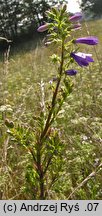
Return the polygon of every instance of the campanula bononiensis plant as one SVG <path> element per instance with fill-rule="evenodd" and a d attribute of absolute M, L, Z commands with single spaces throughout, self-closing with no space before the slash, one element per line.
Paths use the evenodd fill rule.
<path fill-rule="evenodd" d="M 75 63 L 82 67 L 86 67 L 87 66 L 94 61 L 91 54 L 83 53 L 79 51 L 78 44 L 95 45 L 98 43 L 98 38 L 91 36 L 92 37 L 75 38 L 71 37 L 72 32 L 80 28 L 82 26 L 79 22 L 82 17 L 82 13 L 78 13 L 71 17 L 68 12 L 66 5 L 65 5 L 60 8 L 52 8 L 52 10 L 47 12 L 48 17 L 50 21 L 37 29 L 38 32 L 47 32 L 47 40 L 45 45 L 49 46 L 54 44 L 55 50 L 59 47 L 59 51 L 57 55 L 55 51 L 51 57 L 52 62 L 56 65 L 57 70 L 57 74 L 53 79 L 51 83 L 55 82 L 52 90 L 52 98 L 48 106 L 47 106 L 43 96 L 43 100 L 41 108 L 41 112 L 38 118 L 38 123 L 39 127 L 35 128 L 31 133 L 30 129 L 26 131 L 27 139 L 22 137 L 22 141 L 26 147 L 29 151 L 32 157 L 32 165 L 28 167 L 26 178 L 30 186 L 32 192 L 33 189 L 33 199 L 46 199 L 50 197 L 50 192 L 53 185 L 58 179 L 61 172 L 63 173 L 63 153 L 65 149 L 64 143 L 61 136 L 62 136 L 60 129 L 58 129 L 57 118 L 62 109 L 62 107 L 67 98 L 72 92 L 73 84 L 72 80 L 75 75 L 77 76 L 77 72 L 78 72 L 75 68 Z M 42 94 L 44 90 L 43 83 L 41 83 Z M 14 137 L 14 130 L 12 128 L 12 133 Z"/>
<path fill-rule="evenodd" d="M 77 72 L 73 67 L 73 60 L 75 60 L 78 64 L 78 65 L 82 67 L 87 66 L 92 62 L 94 61 L 91 56 L 93 56 L 91 54 L 87 54 L 79 52 L 78 53 L 79 48 L 75 45 L 81 43 L 89 45 L 94 45 L 98 44 L 98 40 L 97 38 L 92 36 L 90 37 L 86 37 L 74 39 L 71 39 L 71 32 L 75 29 L 79 29 L 81 26 L 81 24 L 76 22 L 78 21 L 82 18 L 82 14 L 80 13 L 75 14 L 74 16 L 70 17 L 66 9 L 66 5 L 59 9 L 61 10 L 53 8 L 52 11 L 48 11 L 48 16 L 52 21 L 51 23 L 47 23 L 43 25 L 38 28 L 38 32 L 42 32 L 47 30 L 49 35 L 48 40 L 46 43 L 47 45 L 54 44 L 60 47 L 61 52 L 57 55 L 53 53 L 52 58 L 53 63 L 57 64 L 58 70 L 57 80 L 55 89 L 54 90 L 51 104 L 43 129 L 42 129 L 40 137 L 38 143 L 40 151 L 43 147 L 45 141 L 46 143 L 48 138 L 48 132 L 50 128 L 50 131 L 53 124 L 57 117 L 59 111 L 60 111 L 63 104 L 69 94 L 71 93 L 72 89 L 72 84 L 69 77 L 67 76 L 74 76 L 78 73 Z M 42 190 L 41 194 L 44 199 L 44 184 L 43 173 L 42 175 L 42 180 L 41 178 L 42 186 Z M 62 95 L 59 96 L 61 87 L 62 83 L 64 83 L 64 87 L 63 90 Z M 39 155 L 39 160 L 37 161 L 40 161 L 39 166 L 41 166 L 41 159 Z M 52 159 L 55 153 L 53 150 Z M 50 159 L 48 166 L 50 165 L 51 161 Z M 73 49 L 73 44 L 75 44 L 74 50 Z M 42 174 L 43 172 L 43 167 L 41 172 Z M 60 100 L 57 99 L 60 97 Z"/>

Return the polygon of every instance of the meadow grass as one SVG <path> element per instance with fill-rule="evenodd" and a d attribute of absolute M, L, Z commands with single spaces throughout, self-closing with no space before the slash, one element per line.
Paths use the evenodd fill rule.
<path fill-rule="evenodd" d="M 63 169 L 59 169 L 58 177 L 59 176 L 58 181 L 54 183 L 52 188 L 49 192 L 49 198 L 52 199 L 77 199 L 102 199 L 102 177 L 101 168 L 89 181 L 84 184 L 70 196 L 70 195 L 87 176 L 94 171 L 101 162 L 102 158 L 102 48 L 102 34 L 101 32 L 102 20 L 88 22 L 87 25 L 83 22 L 83 29 L 75 34 L 85 36 L 89 33 L 91 35 L 96 35 L 99 39 L 99 45 L 95 48 L 81 45 L 81 50 L 88 52 L 93 54 L 95 61 L 91 66 L 84 69 L 77 66 L 77 64 L 74 65 L 78 72 L 77 76 L 73 78 L 74 86 L 72 94 L 68 98 L 63 107 L 63 111 L 58 115 L 58 124 L 61 131 L 61 137 L 66 144 L 65 161 Z M 53 46 L 45 47 L 41 41 L 41 40 L 27 42 L 21 46 L 10 51 L 10 55 L 0 62 L 0 159 L 1 163 L 0 168 L 0 199 L 32 199 L 29 190 L 29 183 L 27 186 L 25 175 L 27 167 L 29 167 L 29 153 L 14 140 L 10 138 L 8 129 L 5 124 L 5 120 L 8 119 L 16 125 L 18 123 L 27 127 L 32 127 L 36 125 L 36 117 L 39 113 L 41 102 L 41 81 L 44 83 L 45 97 L 46 104 L 48 104 L 51 92 L 50 91 L 51 84 L 49 83 L 52 78 L 56 76 L 56 69 L 51 62 L 49 58 L 54 48 Z M 24 132 L 23 130 L 21 133 L 21 137 Z M 34 189 L 32 185 L 32 192 Z"/>

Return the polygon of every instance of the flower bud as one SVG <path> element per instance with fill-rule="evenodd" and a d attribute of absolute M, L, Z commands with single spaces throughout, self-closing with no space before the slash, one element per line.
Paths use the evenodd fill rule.
<path fill-rule="evenodd" d="M 73 69 L 69 69 L 71 70 L 66 70 L 65 73 L 66 75 L 73 76 L 77 74 L 77 71 Z"/>
<path fill-rule="evenodd" d="M 50 23 L 47 23 L 41 26 L 36 30 L 39 32 L 43 32 L 47 30 L 48 30 L 49 24 Z"/>
<path fill-rule="evenodd" d="M 78 21 L 81 19 L 82 19 L 82 13 L 79 12 L 77 13 L 69 18 L 69 19 L 71 22 Z"/>
<path fill-rule="evenodd" d="M 75 24 L 72 26 L 73 31 L 74 30 L 82 29 L 81 28 L 81 24 L 79 23 Z"/>
<path fill-rule="evenodd" d="M 94 45 L 98 44 L 98 38 L 93 36 L 89 36 L 87 37 L 79 38 L 75 40 L 75 43 L 81 43 L 90 45 Z"/>

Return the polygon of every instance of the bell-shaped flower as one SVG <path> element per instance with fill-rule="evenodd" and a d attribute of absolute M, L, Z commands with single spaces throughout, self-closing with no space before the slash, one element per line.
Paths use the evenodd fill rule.
<path fill-rule="evenodd" d="M 74 42 L 77 43 L 81 43 L 90 45 L 94 45 L 98 44 L 98 38 L 93 36 L 87 36 L 89 37 L 84 37 L 76 39 Z"/>
<path fill-rule="evenodd" d="M 47 30 L 48 30 L 49 24 L 50 23 L 47 23 L 41 26 L 36 30 L 39 32 L 43 32 Z"/>
<path fill-rule="evenodd" d="M 79 66 L 83 67 L 84 66 L 88 66 L 90 62 L 94 62 L 94 61 L 91 57 L 92 55 L 91 54 L 87 54 L 79 52 L 77 53 L 73 52 L 69 55 L 78 63 Z"/>
<path fill-rule="evenodd" d="M 73 76 L 77 74 L 77 71 L 73 69 L 68 69 L 70 70 L 66 70 L 65 73 L 66 75 Z"/>
<path fill-rule="evenodd" d="M 80 21 L 78 20 L 82 19 L 82 13 L 79 12 L 69 18 L 70 21 L 73 22 Z"/>

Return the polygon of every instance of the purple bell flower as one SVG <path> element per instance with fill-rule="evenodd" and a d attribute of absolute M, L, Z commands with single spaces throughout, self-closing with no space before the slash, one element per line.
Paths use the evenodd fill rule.
<path fill-rule="evenodd" d="M 79 12 L 69 18 L 70 21 L 73 22 L 80 21 L 78 20 L 82 19 L 82 13 Z"/>
<path fill-rule="evenodd" d="M 89 37 L 84 37 L 76 39 L 75 42 L 76 43 L 81 43 L 90 45 L 94 45 L 98 44 L 98 38 L 93 36 L 87 36 Z"/>
<path fill-rule="evenodd" d="M 79 65 L 79 66 L 83 67 L 84 66 L 88 66 L 90 62 L 94 62 L 94 61 L 91 57 L 92 55 L 91 54 L 87 54 L 79 52 L 77 53 L 72 52 L 70 55 Z"/>
<path fill-rule="evenodd" d="M 69 69 L 71 70 L 66 70 L 65 73 L 66 75 L 73 76 L 77 74 L 77 71 L 73 69 Z"/>

